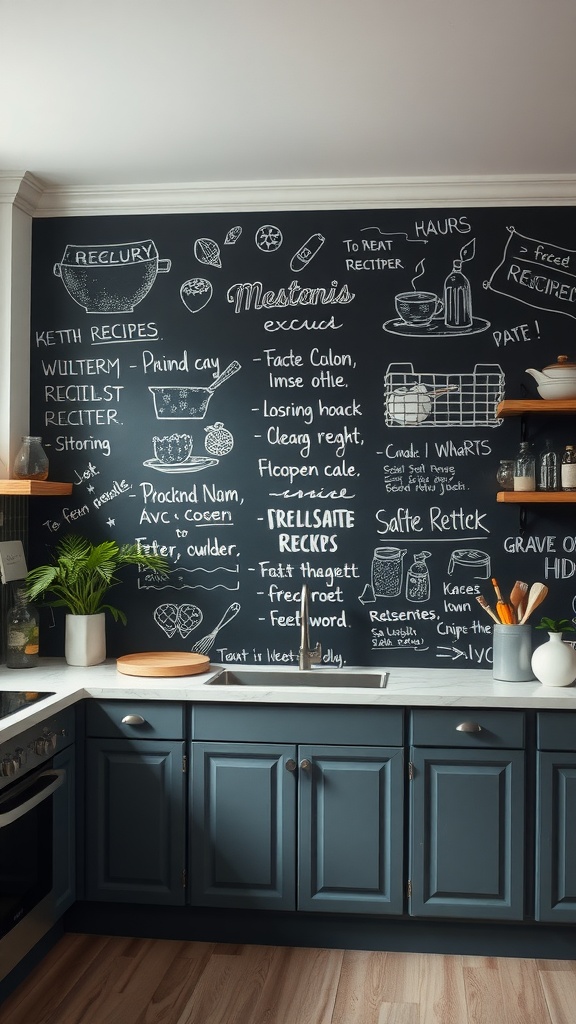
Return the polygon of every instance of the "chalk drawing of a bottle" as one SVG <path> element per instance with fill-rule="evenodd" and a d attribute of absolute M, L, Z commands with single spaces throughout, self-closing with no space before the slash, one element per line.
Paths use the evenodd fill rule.
<path fill-rule="evenodd" d="M 430 578 L 426 560 L 431 556 L 431 552 L 426 551 L 414 554 L 414 560 L 412 564 L 409 568 L 406 577 L 406 599 L 412 602 L 418 603 L 427 601 L 430 596 Z"/>
<path fill-rule="evenodd" d="M 461 248 L 459 258 L 453 260 L 453 267 L 444 284 L 444 312 L 446 327 L 460 329 L 472 327 L 473 322 L 471 288 L 469 280 L 462 272 L 462 263 L 473 259 L 475 252 L 475 238 L 471 242 Z"/>

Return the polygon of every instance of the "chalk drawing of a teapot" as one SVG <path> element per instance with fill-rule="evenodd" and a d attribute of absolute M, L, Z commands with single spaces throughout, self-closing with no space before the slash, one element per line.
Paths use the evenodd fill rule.
<path fill-rule="evenodd" d="M 456 384 L 429 390 L 425 384 L 419 383 L 412 386 L 395 388 L 387 400 L 387 411 L 389 416 L 397 422 L 406 425 L 413 425 L 423 423 L 431 413 L 434 397 L 459 389 Z"/>

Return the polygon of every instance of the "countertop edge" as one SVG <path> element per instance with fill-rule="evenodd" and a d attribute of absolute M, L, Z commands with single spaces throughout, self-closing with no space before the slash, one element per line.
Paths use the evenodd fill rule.
<path fill-rule="evenodd" d="M 192 701 L 205 703 L 352 706 L 385 707 L 454 707 L 553 710 L 576 710 L 576 687 L 545 687 L 537 682 L 509 683 L 494 681 L 490 670 L 458 669 L 391 669 L 388 684 L 384 689 L 305 687 L 212 686 L 207 683 L 223 666 L 212 666 L 210 672 L 197 675 L 171 678 L 147 678 L 123 675 L 117 671 L 115 659 L 89 668 L 77 668 L 67 665 L 63 659 L 43 659 L 39 667 L 18 674 L 14 669 L 0 676 L 0 690 L 24 689 L 39 692 L 53 692 L 51 696 L 23 710 L 16 712 L 0 722 L 0 742 L 9 740 L 24 729 L 39 723 L 84 699 Z M 380 673 L 384 668 L 359 667 L 356 671 Z M 259 666 L 243 666 L 256 672 Z"/>

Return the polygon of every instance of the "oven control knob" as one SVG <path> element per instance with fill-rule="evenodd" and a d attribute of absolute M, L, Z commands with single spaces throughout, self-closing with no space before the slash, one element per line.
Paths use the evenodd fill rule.
<path fill-rule="evenodd" d="M 3 758 L 1 766 L 2 775 L 7 777 L 15 774 L 17 769 L 16 763 L 14 759 L 8 754 Z"/>
<path fill-rule="evenodd" d="M 26 764 L 27 758 L 27 751 L 21 747 L 17 747 L 15 751 L 15 758 L 20 768 Z"/>
<path fill-rule="evenodd" d="M 47 741 L 45 737 L 40 737 L 34 741 L 34 752 L 38 755 L 45 755 L 48 751 Z"/>
<path fill-rule="evenodd" d="M 57 743 L 57 737 L 56 733 L 52 732 L 46 732 L 44 738 L 47 753 L 51 748 L 52 750 L 56 749 Z"/>

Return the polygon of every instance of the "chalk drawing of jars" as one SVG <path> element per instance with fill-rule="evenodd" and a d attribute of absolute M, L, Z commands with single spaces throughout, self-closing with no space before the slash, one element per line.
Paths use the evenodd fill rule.
<path fill-rule="evenodd" d="M 371 575 L 372 586 L 375 597 L 392 597 L 397 596 L 402 592 L 403 574 L 403 559 L 407 549 L 389 546 L 382 546 L 375 549 L 372 562 Z"/>

